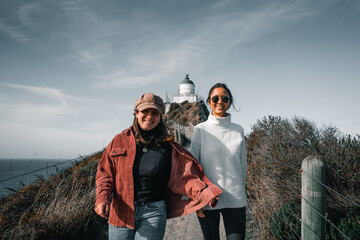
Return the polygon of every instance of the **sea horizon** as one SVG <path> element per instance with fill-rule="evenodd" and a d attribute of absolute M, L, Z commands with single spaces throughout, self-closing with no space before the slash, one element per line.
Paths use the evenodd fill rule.
<path fill-rule="evenodd" d="M 64 159 L 46 158 L 42 159 L 38 158 L 0 158 L 0 198 L 6 197 L 28 185 L 32 183 L 41 177 L 46 179 L 61 172 L 74 165 L 74 162 L 78 161 L 80 158 L 72 159 Z"/>

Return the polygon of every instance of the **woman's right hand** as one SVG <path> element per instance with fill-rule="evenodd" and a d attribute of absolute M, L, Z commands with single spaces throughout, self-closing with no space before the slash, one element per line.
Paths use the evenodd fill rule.
<path fill-rule="evenodd" d="M 108 219 L 110 206 L 109 203 L 101 203 L 96 206 L 95 211 L 98 215 L 106 219 Z"/>
<path fill-rule="evenodd" d="M 198 217 L 202 218 L 206 217 L 205 216 L 203 212 L 203 209 L 199 209 L 201 210 L 197 210 L 196 213 Z"/>

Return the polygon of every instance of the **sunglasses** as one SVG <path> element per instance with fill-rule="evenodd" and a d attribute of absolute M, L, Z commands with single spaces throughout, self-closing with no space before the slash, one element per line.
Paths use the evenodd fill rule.
<path fill-rule="evenodd" d="M 212 102 L 214 103 L 218 103 L 219 99 L 219 96 L 215 95 L 217 96 L 213 96 L 211 99 Z M 226 96 L 222 96 L 221 99 L 223 103 L 228 103 L 229 99 L 230 98 Z"/>

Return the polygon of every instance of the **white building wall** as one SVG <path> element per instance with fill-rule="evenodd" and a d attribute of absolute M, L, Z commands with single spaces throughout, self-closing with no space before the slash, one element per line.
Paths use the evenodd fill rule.
<path fill-rule="evenodd" d="M 191 103 L 194 102 L 198 102 L 198 96 L 195 94 L 188 94 L 186 95 L 174 95 L 173 98 L 173 102 L 176 103 L 181 103 L 185 101 L 187 101 Z"/>
<path fill-rule="evenodd" d="M 179 87 L 179 93 L 180 95 L 195 94 L 195 86 L 192 84 L 184 83 L 186 84 L 180 84 Z"/>

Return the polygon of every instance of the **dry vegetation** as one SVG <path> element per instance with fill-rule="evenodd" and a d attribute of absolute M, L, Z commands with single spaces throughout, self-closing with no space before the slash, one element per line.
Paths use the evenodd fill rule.
<path fill-rule="evenodd" d="M 277 235 L 275 238 L 269 230 L 269 222 L 275 221 L 272 217 L 286 203 L 293 203 L 300 206 L 301 182 L 301 175 L 300 171 L 302 162 L 305 158 L 311 155 L 316 156 L 324 161 L 326 165 L 326 185 L 338 193 L 337 195 L 331 191 L 327 191 L 327 209 L 328 217 L 334 222 L 341 217 L 346 217 L 346 210 L 356 207 L 352 202 L 359 203 L 360 183 L 360 136 L 352 137 L 343 135 L 334 127 L 317 128 L 311 121 L 296 117 L 292 121 L 270 116 L 260 120 L 253 126 L 252 131 L 248 138 L 248 193 L 251 200 L 253 213 L 258 219 L 263 239 L 280 239 Z M 360 230 L 360 209 L 356 208 L 354 215 Z M 296 211 L 295 215 L 300 219 L 300 214 Z M 281 239 L 290 239 L 286 237 Z"/>
<path fill-rule="evenodd" d="M 39 179 L 34 183 L 26 187 L 12 195 L 0 200 L 1 207 L 0 212 L 0 238 L 9 240 L 16 239 L 104 239 L 100 234 L 104 231 L 99 231 L 99 227 L 104 226 L 104 221 L 95 215 L 94 209 L 95 195 L 95 179 L 97 163 L 103 153 L 98 153 L 84 159 L 73 167 L 58 175 L 54 176 L 47 180 Z"/>
<path fill-rule="evenodd" d="M 208 115 L 209 115 L 209 112 L 204 102 L 200 101 L 195 103 L 189 103 L 186 101 L 180 104 L 174 103 L 170 104 L 170 108 L 168 114 L 168 119 L 172 122 L 174 122 L 183 125 L 187 125 L 190 123 L 194 125 L 198 125 L 197 124 L 206 120 Z"/>

